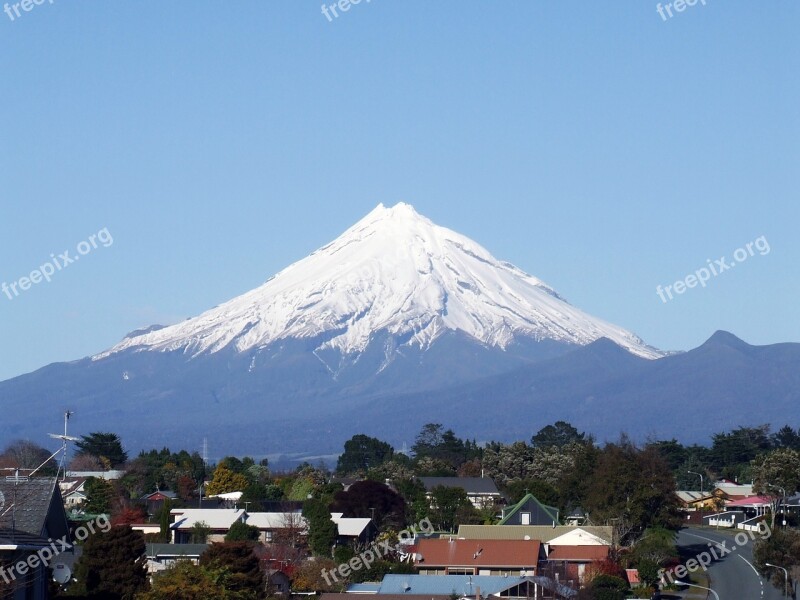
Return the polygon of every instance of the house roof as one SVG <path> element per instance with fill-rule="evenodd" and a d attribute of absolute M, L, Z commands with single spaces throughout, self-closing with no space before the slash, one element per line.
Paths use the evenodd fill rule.
<path fill-rule="evenodd" d="M 482 595 L 496 594 L 514 587 L 532 579 L 526 577 L 447 575 L 417 575 L 387 574 L 384 578 L 379 589 L 378 594 L 382 596 L 386 594 L 402 595 L 406 597 L 410 595 L 423 595 L 427 596 L 436 595 L 474 595 L 477 587 L 480 587 Z"/>
<path fill-rule="evenodd" d="M 772 502 L 772 498 L 765 496 L 749 496 L 741 499 L 725 502 L 725 508 L 728 509 L 732 507 L 756 507 L 769 506 Z"/>
<path fill-rule="evenodd" d="M 442 486 L 450 488 L 462 488 L 469 494 L 486 494 L 499 495 L 499 492 L 493 480 L 489 478 L 469 477 L 421 477 L 420 479 L 427 491 L 431 491 L 435 487 Z"/>
<path fill-rule="evenodd" d="M 331 513 L 331 519 L 337 526 L 339 535 L 350 537 L 358 537 L 368 528 L 371 522 L 371 518 L 347 518 L 343 517 L 343 513 Z"/>
<path fill-rule="evenodd" d="M 609 546 L 585 546 L 563 545 L 561 546 L 551 546 L 548 556 L 548 560 L 555 561 L 555 560 L 583 562 L 608 559 Z"/>
<path fill-rule="evenodd" d="M 628 581 L 629 585 L 633 586 L 637 585 L 641 583 L 640 577 L 637 569 L 625 569 L 626 577 Z"/>
<path fill-rule="evenodd" d="M 579 530 L 590 533 L 609 543 L 613 540 L 612 527 L 608 526 L 559 526 L 515 525 L 460 525 L 458 531 L 457 537 L 465 539 L 482 539 L 519 540 L 528 539 L 539 540 L 544 543 L 549 543 L 554 539 L 567 533 Z"/>
<path fill-rule="evenodd" d="M 549 541 L 549 544 L 553 546 L 609 546 L 610 542 L 581 528 L 576 528 Z"/>
<path fill-rule="evenodd" d="M 540 507 L 551 519 L 554 523 L 558 523 L 559 519 L 558 514 L 558 509 L 541 503 L 536 497 L 529 493 L 520 500 L 515 506 L 511 508 L 499 523 L 499 525 L 504 525 L 518 512 L 527 506 L 529 502 L 532 502 Z"/>
<path fill-rule="evenodd" d="M 175 557 L 179 556 L 194 557 L 199 557 L 208 548 L 208 544 L 179 544 L 157 543 L 147 543 L 145 552 L 147 556 L 151 558 L 158 557 Z"/>
<path fill-rule="evenodd" d="M 166 490 L 158 490 L 145 495 L 141 498 L 144 500 L 149 500 L 154 496 L 161 495 L 167 498 L 173 499 L 177 499 L 177 495 L 174 491 Z"/>
<path fill-rule="evenodd" d="M 203 522 L 213 530 L 228 530 L 233 523 L 241 519 L 246 512 L 242 509 L 172 509 L 170 514 L 176 517 L 175 523 L 170 528 L 183 530 L 190 529 L 198 523 Z"/>
<path fill-rule="evenodd" d="M 379 600 L 451 600 L 451 594 L 405 594 L 382 594 Z M 375 592 L 357 592 L 349 591 L 345 593 L 322 593 L 319 600 L 353 600 L 353 594 L 368 594 L 375 595 Z"/>
<path fill-rule="evenodd" d="M 0 529 L 13 529 L 37 536 L 52 537 L 56 538 L 69 532 L 67 520 L 63 508 L 61 493 L 55 477 L 36 477 L 27 481 L 23 481 L 16 485 L 12 482 L 0 478 L 0 493 L 4 500 L 5 507 L 0 518 Z M 53 519 L 48 524 L 48 517 L 51 517 L 51 510 Z"/>
<path fill-rule="evenodd" d="M 39 536 L 30 534 L 23 531 L 7 529 L 4 528 L 0 530 L 0 550 L 23 549 L 36 549 L 50 546 L 50 541 Z"/>
<path fill-rule="evenodd" d="M 677 491 L 676 494 L 681 501 L 687 504 L 695 502 L 714 498 L 713 493 L 706 492 L 704 493 L 693 491 Z"/>
<path fill-rule="evenodd" d="M 418 542 L 417 557 L 414 563 L 418 566 L 514 567 L 524 568 L 538 565 L 541 543 L 537 540 L 483 540 L 423 539 Z"/>
<path fill-rule="evenodd" d="M 306 518 L 300 517 L 296 521 L 294 515 L 290 517 L 291 521 L 287 523 L 287 517 L 286 513 L 278 512 L 247 512 L 244 518 L 245 523 L 249 525 L 254 526 L 260 529 L 284 529 L 291 526 L 298 526 L 306 529 L 308 524 Z"/>

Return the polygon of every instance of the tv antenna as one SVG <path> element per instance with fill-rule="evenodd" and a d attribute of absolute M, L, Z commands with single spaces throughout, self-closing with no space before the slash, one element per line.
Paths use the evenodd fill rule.
<path fill-rule="evenodd" d="M 68 423 L 70 418 L 75 412 L 67 410 L 64 414 L 64 434 L 47 434 L 54 439 L 60 439 L 62 442 L 62 447 L 53 454 L 50 458 L 52 458 L 60 452 L 62 452 L 58 471 L 56 475 L 63 470 L 63 476 L 62 480 L 66 478 L 66 466 L 67 448 L 68 442 L 76 442 L 80 440 L 79 438 L 68 435 Z M 41 468 L 41 466 L 36 469 Z"/>

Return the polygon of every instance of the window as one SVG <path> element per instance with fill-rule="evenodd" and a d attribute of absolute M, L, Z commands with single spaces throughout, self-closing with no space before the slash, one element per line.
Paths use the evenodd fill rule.
<path fill-rule="evenodd" d="M 524 525 L 530 525 L 531 521 L 531 513 L 529 512 L 522 512 L 521 515 L 521 524 Z"/>

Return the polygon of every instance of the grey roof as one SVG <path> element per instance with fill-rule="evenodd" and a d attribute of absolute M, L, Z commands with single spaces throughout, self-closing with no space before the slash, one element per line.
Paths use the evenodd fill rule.
<path fill-rule="evenodd" d="M 486 595 L 499 593 L 531 579 L 525 577 L 515 576 L 435 575 L 412 575 L 390 574 L 385 576 L 381 584 L 378 594 L 401 594 L 448 595 L 454 593 L 458 595 L 474 595 L 477 587 L 480 587 L 481 593 Z"/>
<path fill-rule="evenodd" d="M 199 556 L 205 552 L 209 544 L 180 544 L 158 543 L 147 543 L 145 552 L 148 557 L 164 557 L 185 556 L 190 557 L 195 556 Z"/>
<path fill-rule="evenodd" d="M 3 498 L 5 507 L 0 518 L 0 528 L 9 529 L 14 529 L 37 536 L 51 537 L 56 538 L 68 533 L 68 526 L 62 503 L 62 500 L 56 477 L 37 477 L 17 484 L 0 478 L 0 492 Z"/>
<path fill-rule="evenodd" d="M 0 529 L 0 546 L 17 546 L 25 548 L 39 548 L 46 547 L 50 545 L 49 541 L 39 536 L 30 534 L 23 531 L 6 529 Z"/>
<path fill-rule="evenodd" d="M 438 486 L 442 486 L 452 488 L 462 488 L 469 494 L 500 494 L 492 478 L 466 477 L 421 477 L 420 480 L 428 491 Z"/>

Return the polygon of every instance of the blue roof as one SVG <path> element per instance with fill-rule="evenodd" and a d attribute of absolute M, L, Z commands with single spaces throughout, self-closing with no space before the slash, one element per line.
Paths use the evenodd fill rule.
<path fill-rule="evenodd" d="M 476 587 L 480 587 L 481 595 L 496 594 L 530 579 L 526 577 L 516 576 L 435 575 L 412 575 L 390 574 L 385 576 L 378 590 L 378 594 L 403 594 L 446 595 L 452 594 L 463 595 L 475 595 Z"/>
<path fill-rule="evenodd" d="M 380 583 L 354 583 L 347 586 L 346 591 L 348 593 L 370 593 L 374 594 L 377 593 L 381 585 Z"/>

